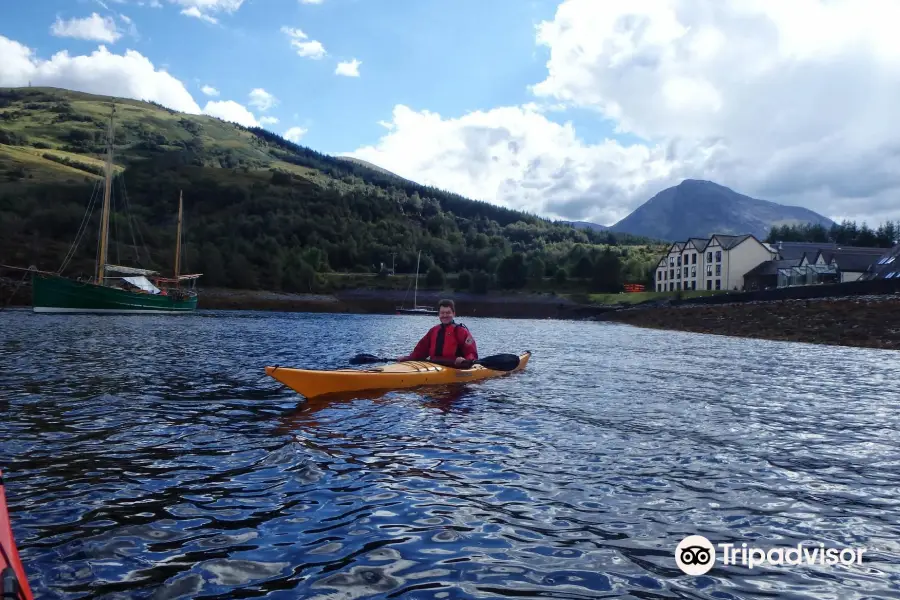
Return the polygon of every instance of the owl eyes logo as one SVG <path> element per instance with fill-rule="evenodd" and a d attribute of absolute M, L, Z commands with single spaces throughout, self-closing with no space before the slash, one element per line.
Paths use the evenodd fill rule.
<path fill-rule="evenodd" d="M 677 565 L 684 573 L 695 576 L 704 574 L 711 570 L 715 563 L 715 553 L 714 548 L 710 541 L 703 536 L 693 535 L 685 538 L 677 545 L 675 552 L 675 557 Z"/>

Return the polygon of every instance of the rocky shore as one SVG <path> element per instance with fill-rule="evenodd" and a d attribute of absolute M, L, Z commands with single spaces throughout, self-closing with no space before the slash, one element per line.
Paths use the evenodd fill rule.
<path fill-rule="evenodd" d="M 218 288 L 199 288 L 198 310 L 252 310 L 298 312 L 375 314 L 392 314 L 398 306 L 412 307 L 412 295 L 401 291 L 365 289 L 340 291 L 332 294 L 303 294 L 257 290 L 241 290 Z M 450 291 L 440 292 L 428 290 L 418 292 L 417 305 L 436 307 L 440 299 L 446 297 L 455 300 L 459 316 L 472 317 L 581 319 L 591 318 L 611 309 L 576 302 L 568 298 L 550 294 L 500 293 L 477 294 Z M 27 282 L 20 286 L 18 280 L 0 278 L 0 308 L 6 305 L 24 307 L 31 305 L 31 285 Z"/>
<path fill-rule="evenodd" d="M 435 306 L 441 297 L 454 298 L 460 317 L 538 318 L 607 320 L 642 327 L 731 336 L 811 343 L 900 350 L 900 294 L 866 295 L 824 298 L 722 303 L 718 304 L 675 304 L 664 300 L 627 307 L 590 305 L 552 294 L 480 293 L 419 291 L 417 301 L 418 305 Z M 402 292 L 386 290 L 349 290 L 326 294 L 299 294 L 253 290 L 201 288 L 199 308 L 217 310 L 259 310 L 299 312 L 391 314 L 400 305 L 411 306 L 411 299 Z M 0 306 L 31 306 L 31 286 L 15 278 L 0 278 Z"/>
<path fill-rule="evenodd" d="M 318 312 L 372 314 L 391 314 L 399 306 L 412 307 L 412 297 L 400 291 L 363 289 L 341 291 L 326 295 L 286 293 L 221 289 L 201 289 L 198 309 L 267 310 L 294 312 Z M 418 305 L 435 307 L 441 298 L 452 298 L 457 306 L 457 312 L 462 316 L 513 318 L 545 318 L 574 319 L 594 317 L 612 308 L 586 305 L 567 298 L 546 294 L 526 294 L 504 293 L 474 294 L 462 292 L 438 291 L 419 291 L 416 301 Z"/>
<path fill-rule="evenodd" d="M 638 307 L 612 311 L 600 315 L 595 319 L 613 321 L 642 327 L 731 336 L 810 343 L 900 350 L 900 294 L 738 303 L 710 305 L 687 304 L 672 306 Z"/>

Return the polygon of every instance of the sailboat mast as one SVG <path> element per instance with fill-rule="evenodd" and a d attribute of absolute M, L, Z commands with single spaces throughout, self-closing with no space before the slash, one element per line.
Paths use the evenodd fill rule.
<path fill-rule="evenodd" d="M 182 192 L 180 189 L 179 194 L 179 205 L 177 226 L 176 247 L 174 273 L 177 287 L 179 286 L 180 262 L 181 233 L 182 231 L 182 210 L 183 206 L 182 197 Z"/>
<path fill-rule="evenodd" d="M 106 260 L 108 239 L 109 221 L 111 187 L 112 171 L 112 152 L 114 137 L 114 125 L 115 105 L 113 104 L 109 123 L 107 156 L 105 178 L 104 198 L 101 218 L 100 245 L 98 260 L 96 267 L 96 283 L 104 286 Z"/>
<path fill-rule="evenodd" d="M 417 259 L 417 265 L 415 283 L 414 299 L 413 308 L 417 308 L 417 289 L 419 272 L 419 268 L 421 251 L 419 251 Z"/>

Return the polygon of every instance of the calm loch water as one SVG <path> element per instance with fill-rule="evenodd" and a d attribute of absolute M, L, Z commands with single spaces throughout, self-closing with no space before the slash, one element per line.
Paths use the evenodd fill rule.
<path fill-rule="evenodd" d="M 900 591 L 900 352 L 814 346 L 645 330 L 610 323 L 463 319 L 474 333 L 482 355 L 530 349 L 535 352 L 526 372 L 462 387 L 368 394 L 311 403 L 263 375 L 267 364 L 321 368 L 341 367 L 356 352 L 395 355 L 408 352 L 434 319 L 427 317 L 204 312 L 179 318 L 58 316 L 6 310 L 0 313 L 0 457 L 20 552 L 38 598 L 530 598 L 897 598 Z M 718 563 L 706 575 L 686 576 L 675 563 L 675 547 L 693 533 L 713 541 L 759 546 L 866 547 L 862 566 L 794 565 L 745 567 Z"/>

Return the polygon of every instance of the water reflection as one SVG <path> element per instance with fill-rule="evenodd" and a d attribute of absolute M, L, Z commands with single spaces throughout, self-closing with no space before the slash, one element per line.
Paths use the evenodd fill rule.
<path fill-rule="evenodd" d="M 443 387 L 347 394 L 306 400 L 263 374 L 265 364 L 337 368 L 358 351 L 399 354 L 417 341 L 419 321 L 368 316 L 205 314 L 179 319 L 177 331 L 164 319 L 67 319 L 0 313 L 0 397 L 3 470 L 17 539 L 36 593 L 47 598 L 388 598 L 529 597 L 752 598 L 895 598 L 900 590 L 900 464 L 896 434 L 900 426 L 900 393 L 888 385 L 900 365 L 895 354 L 682 334 L 602 324 L 467 319 L 486 355 L 530 347 L 535 353 L 526 371 L 508 377 Z M 870 546 L 865 568 L 717 569 L 702 577 L 688 578 L 677 569 L 672 554 L 680 538 L 699 532 L 715 542 L 751 540 L 784 546 L 804 541 Z M 494 340 L 515 340 L 520 347 L 491 346 Z"/>

